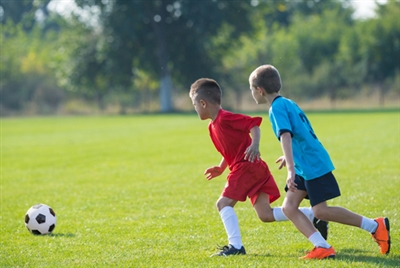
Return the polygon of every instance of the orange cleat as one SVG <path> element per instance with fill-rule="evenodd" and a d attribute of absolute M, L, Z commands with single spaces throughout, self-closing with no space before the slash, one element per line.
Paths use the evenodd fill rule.
<path fill-rule="evenodd" d="M 305 256 L 298 258 L 301 259 L 322 259 L 331 258 L 335 258 L 336 254 L 332 246 L 330 248 L 314 247 L 315 248 L 311 251 Z"/>
<path fill-rule="evenodd" d="M 390 236 L 390 226 L 388 218 L 384 218 L 383 217 L 374 219 L 378 224 L 378 226 L 375 232 L 376 233 L 371 233 L 372 237 L 378 245 L 379 245 L 381 254 L 388 254 L 390 251 L 390 243 L 391 245 Z"/>

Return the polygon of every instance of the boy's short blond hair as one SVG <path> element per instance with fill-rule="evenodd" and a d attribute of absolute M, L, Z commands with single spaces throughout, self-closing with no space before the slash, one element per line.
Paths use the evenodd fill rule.
<path fill-rule="evenodd" d="M 200 78 L 191 85 L 189 96 L 192 97 L 196 96 L 196 100 L 203 99 L 211 103 L 216 104 L 221 104 L 221 99 L 222 91 L 219 85 L 215 80 L 207 78 Z"/>
<path fill-rule="evenodd" d="M 249 80 L 250 80 L 250 84 L 254 86 L 263 88 L 268 94 L 276 93 L 280 91 L 282 85 L 280 75 L 278 71 L 274 66 L 270 65 L 262 65 L 255 69 L 251 74 Z"/>

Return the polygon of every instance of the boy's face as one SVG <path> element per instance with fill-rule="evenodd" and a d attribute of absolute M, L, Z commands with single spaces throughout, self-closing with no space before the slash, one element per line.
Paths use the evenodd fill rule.
<path fill-rule="evenodd" d="M 201 120 L 204 120 L 209 118 L 206 107 L 207 105 L 207 103 L 202 99 L 196 100 L 197 98 L 197 94 L 193 95 L 195 96 L 190 96 L 192 101 L 192 103 L 198 115 Z"/>
<path fill-rule="evenodd" d="M 250 78 L 249 82 L 250 84 L 250 88 L 253 98 L 257 104 L 262 104 L 267 102 L 263 95 L 263 89 L 254 85 Z"/>

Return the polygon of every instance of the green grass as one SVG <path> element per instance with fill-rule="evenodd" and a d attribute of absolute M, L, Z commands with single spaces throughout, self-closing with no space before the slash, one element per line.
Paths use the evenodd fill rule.
<path fill-rule="evenodd" d="M 225 183 L 225 175 L 208 182 L 202 175 L 206 168 L 219 162 L 221 157 L 214 148 L 208 135 L 207 121 L 201 121 L 194 115 L 155 115 L 124 117 L 1 118 L 1 234 L 0 267 L 322 267 L 400 267 L 399 237 L 400 143 L 400 112 L 396 112 L 310 114 L 309 117 L 318 136 L 330 153 L 336 167 L 335 173 L 342 191 L 342 196 L 330 202 L 369 217 L 388 216 L 391 222 L 392 250 L 388 256 L 382 256 L 369 234 L 357 228 L 331 223 L 328 242 L 332 244 L 337 252 L 337 260 L 315 261 L 299 261 L 299 257 L 313 246 L 294 227 L 290 222 L 264 223 L 258 220 L 249 202 L 239 203 L 236 207 L 243 239 L 248 255 L 225 258 L 208 258 L 214 252 L 217 244 L 227 244 L 227 238 L 215 204 Z M 58 223 L 54 233 L 48 236 L 34 236 L 27 231 L 23 221 L 25 212 L 36 203 L 46 203 L 56 211 Z M 263 114 L 261 153 L 271 168 L 280 189 L 285 185 L 286 171 L 278 171 L 274 161 L 281 153 L 280 146 L 273 134 L 267 116 Z M 282 205 L 283 197 L 272 205 Z"/>

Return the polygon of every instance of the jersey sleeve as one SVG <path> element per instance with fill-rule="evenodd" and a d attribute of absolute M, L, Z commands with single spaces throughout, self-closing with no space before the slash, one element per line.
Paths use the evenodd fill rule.
<path fill-rule="evenodd" d="M 251 117 L 246 115 L 240 114 L 232 114 L 227 118 L 226 122 L 231 128 L 239 130 L 246 132 L 249 132 L 254 126 L 258 126 L 259 127 L 261 125 L 262 119 L 261 117 Z"/>
<path fill-rule="evenodd" d="M 280 136 L 284 133 L 288 132 L 293 136 L 292 128 L 289 117 L 289 112 L 287 107 L 284 102 L 285 101 L 278 101 L 271 106 L 269 115 L 272 126 L 275 134 L 278 139 L 280 139 Z"/>

